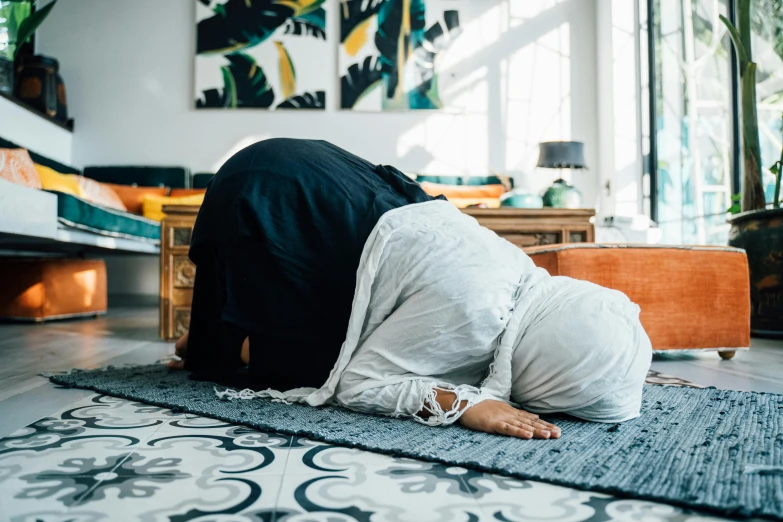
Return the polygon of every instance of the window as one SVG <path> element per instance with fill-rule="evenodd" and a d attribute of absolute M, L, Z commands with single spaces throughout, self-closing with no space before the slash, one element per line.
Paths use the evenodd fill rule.
<path fill-rule="evenodd" d="M 757 65 L 757 102 L 762 162 L 764 175 L 763 182 L 767 202 L 772 202 L 774 189 L 774 177 L 767 168 L 780 158 L 783 138 L 781 125 L 783 121 L 783 0 L 753 0 L 751 18 L 753 58 Z"/>
<path fill-rule="evenodd" d="M 737 110 L 734 56 L 725 27 L 718 18 L 719 14 L 732 18 L 735 0 L 650 0 L 653 16 L 651 40 L 653 44 L 651 94 L 654 98 L 651 131 L 654 135 L 651 164 L 655 169 L 651 194 L 651 215 L 660 225 L 665 243 L 725 244 L 727 240 L 726 210 L 730 204 L 731 194 L 739 191 L 739 139 L 735 131 Z M 765 168 L 778 159 L 781 148 L 781 117 L 783 107 L 783 0 L 752 0 L 753 59 L 757 62 L 757 94 L 763 163 Z M 774 183 L 773 175 L 766 173 L 764 182 L 767 198 L 771 200 Z"/>
<path fill-rule="evenodd" d="M 652 0 L 653 4 L 654 68 L 653 94 L 655 98 L 655 113 L 652 119 L 655 134 L 656 185 L 657 220 L 662 230 L 664 242 L 693 244 L 726 243 L 728 233 L 724 212 L 731 205 L 733 161 L 732 94 L 730 42 L 718 15 L 728 16 L 729 11 L 728 0 Z"/>

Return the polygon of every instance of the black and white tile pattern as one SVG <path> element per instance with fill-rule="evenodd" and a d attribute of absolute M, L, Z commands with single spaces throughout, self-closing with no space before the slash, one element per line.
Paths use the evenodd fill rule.
<path fill-rule="evenodd" d="M 330 522 L 379 521 L 591 521 L 703 521 L 716 519 L 651 502 L 623 499 L 546 484 L 409 459 L 403 459 L 282 435 L 270 434 L 218 421 L 101 395 L 89 396 L 0 440 L 0 521 L 81 522 L 129 520 L 150 521 L 317 521 Z M 689 384 L 658 375 L 657 379 L 676 385 Z"/>

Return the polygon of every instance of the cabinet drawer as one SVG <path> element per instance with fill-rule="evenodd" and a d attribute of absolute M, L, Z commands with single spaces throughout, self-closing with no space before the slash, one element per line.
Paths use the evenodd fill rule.
<path fill-rule="evenodd" d="M 192 225 L 188 226 L 180 226 L 176 225 L 170 227 L 168 230 L 168 246 L 172 248 L 181 247 L 189 247 L 191 241 L 192 229 Z"/>
<path fill-rule="evenodd" d="M 561 242 L 561 233 L 552 232 L 550 233 L 499 233 L 498 235 L 504 239 L 521 248 L 540 245 L 556 244 Z"/>
<path fill-rule="evenodd" d="M 196 267 L 190 260 L 187 255 L 173 255 L 171 264 L 173 273 L 172 275 L 173 285 L 176 288 L 193 288 L 195 279 Z"/>
<path fill-rule="evenodd" d="M 177 339 L 183 335 L 188 331 L 190 326 L 191 312 L 190 307 L 175 307 L 173 311 L 173 338 Z"/>

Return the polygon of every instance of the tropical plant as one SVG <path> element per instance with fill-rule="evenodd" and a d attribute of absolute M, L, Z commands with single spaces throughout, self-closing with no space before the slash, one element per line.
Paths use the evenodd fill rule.
<path fill-rule="evenodd" d="M 309 34 L 319 37 L 325 30 L 325 12 L 321 6 L 325 0 L 230 0 L 213 6 L 214 15 L 199 22 L 197 28 L 197 54 L 227 54 L 236 53 L 264 42 L 280 27 L 292 20 L 300 25 L 320 29 L 320 32 L 313 29 L 303 32 L 289 31 L 293 34 Z"/>
<path fill-rule="evenodd" d="M 355 63 L 349 66 L 345 75 L 341 77 L 341 108 L 346 109 L 353 108 L 359 101 L 364 96 L 381 82 L 382 78 L 380 62 L 377 56 L 368 56 L 363 61 L 361 66 Z"/>
<path fill-rule="evenodd" d="M 281 103 L 275 108 L 280 109 L 325 109 L 325 91 L 317 91 L 313 93 L 305 93 L 301 95 L 292 96 Z"/>
<path fill-rule="evenodd" d="M 5 0 L 0 2 L 0 34 L 4 25 L 7 33 L 7 43 L 4 50 L 0 45 L 0 55 L 12 60 L 15 58 L 23 44 L 31 37 L 47 17 L 56 4 L 57 0 L 55 0 L 31 14 L 33 4 L 28 0 Z"/>
<path fill-rule="evenodd" d="M 368 32 L 369 23 L 373 17 L 379 11 L 385 0 L 343 0 L 340 5 L 341 26 L 340 27 L 340 40 L 343 48 L 349 56 L 355 56 L 368 40 Z"/>
<path fill-rule="evenodd" d="M 224 84 L 223 90 L 211 89 L 204 91 L 204 98 L 197 101 L 197 108 L 267 108 L 272 106 L 275 97 L 274 92 L 262 68 L 258 66 L 253 58 L 243 53 L 236 53 L 224 56 L 230 63 L 226 66 L 221 67 Z"/>
<path fill-rule="evenodd" d="M 766 205 L 761 176 L 761 158 L 756 98 L 756 72 L 757 64 L 752 61 L 750 0 L 737 0 L 738 28 L 721 14 L 720 18 L 727 27 L 738 58 L 740 77 L 741 117 L 741 131 L 743 147 L 743 175 L 742 210 L 746 211 L 764 209 Z"/>
<path fill-rule="evenodd" d="M 325 26 L 326 22 L 325 17 L 325 12 L 322 7 L 316 10 L 298 17 L 289 18 L 286 23 L 284 33 L 296 35 L 311 35 L 317 38 L 326 40 L 326 35 Z"/>
<path fill-rule="evenodd" d="M 384 84 L 384 97 L 391 99 L 396 97 L 401 86 L 402 68 L 404 64 L 408 59 L 408 50 L 419 46 L 424 41 L 425 17 L 425 7 L 424 0 L 387 0 L 380 8 L 377 14 L 377 22 L 378 28 L 375 38 L 375 44 L 380 56 L 381 72 Z M 408 13 L 403 13 L 407 3 Z"/>
<path fill-rule="evenodd" d="M 434 109 L 441 108 L 443 104 L 440 99 L 438 87 L 438 76 L 435 71 L 435 61 L 439 53 L 446 49 L 450 41 L 461 32 L 458 12 L 453 10 L 444 11 L 445 32 L 440 22 L 433 24 L 424 34 L 424 40 L 427 44 L 421 44 L 414 49 L 413 59 L 415 67 L 417 82 L 415 87 L 408 94 L 410 109 Z"/>

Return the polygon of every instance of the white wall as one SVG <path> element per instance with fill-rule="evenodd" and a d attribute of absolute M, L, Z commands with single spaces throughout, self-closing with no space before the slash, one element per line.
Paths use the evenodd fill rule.
<path fill-rule="evenodd" d="M 471 59 L 449 68 L 472 82 L 472 100 L 464 114 L 422 113 L 358 113 L 336 109 L 339 94 L 336 68 L 337 0 L 329 0 L 333 52 L 324 60 L 296 67 L 322 67 L 332 80 L 325 113 L 302 111 L 195 111 L 192 98 L 195 0 L 61 0 L 37 35 L 38 52 L 59 58 L 68 93 L 69 109 L 76 122 L 72 163 L 79 167 L 89 164 L 180 164 L 197 171 L 214 171 L 234 151 L 257 140 L 277 136 L 327 139 L 376 163 L 390 163 L 405 171 L 449 174 L 511 173 L 532 190 L 544 189 L 558 173 L 534 170 L 538 142 L 550 139 L 584 140 L 589 171 L 572 180 L 585 193 L 585 206 L 594 206 L 597 195 L 599 133 L 597 120 L 596 0 L 474 0 L 479 17 L 461 20 L 466 33 L 477 46 Z"/>
<path fill-rule="evenodd" d="M 0 97 L 0 136 L 17 144 L 67 165 L 71 164 L 72 156 L 73 136 L 71 132 L 4 98 Z"/>

